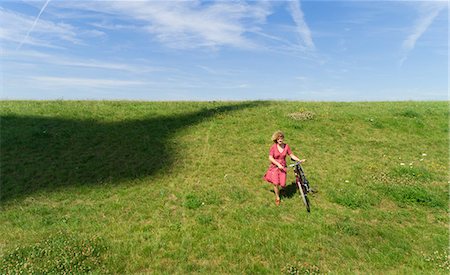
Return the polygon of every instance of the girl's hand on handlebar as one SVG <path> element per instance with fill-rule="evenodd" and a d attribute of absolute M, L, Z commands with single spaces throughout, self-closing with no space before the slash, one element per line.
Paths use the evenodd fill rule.
<path fill-rule="evenodd" d="M 301 163 L 307 162 L 306 161 L 306 159 L 303 159 L 298 161 Z"/>

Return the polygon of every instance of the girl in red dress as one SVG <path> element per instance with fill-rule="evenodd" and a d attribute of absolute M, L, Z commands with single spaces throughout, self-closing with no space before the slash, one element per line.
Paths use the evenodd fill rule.
<path fill-rule="evenodd" d="M 303 162 L 306 160 L 304 159 L 300 160 L 298 157 L 293 154 L 289 146 L 284 143 L 284 134 L 280 131 L 276 131 L 272 136 L 272 140 L 274 143 L 270 149 L 269 155 L 270 165 L 264 177 L 265 180 L 274 185 L 274 190 L 276 197 L 276 205 L 280 205 L 279 187 L 281 186 L 283 189 L 286 185 L 286 156 L 289 155 L 293 160 Z"/>

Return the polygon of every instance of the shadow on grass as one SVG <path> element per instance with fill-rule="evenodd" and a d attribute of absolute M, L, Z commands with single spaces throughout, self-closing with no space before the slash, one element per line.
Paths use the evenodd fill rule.
<path fill-rule="evenodd" d="M 286 186 L 281 194 L 284 198 L 291 198 L 295 195 L 298 190 L 296 185 L 295 182 L 293 182 L 289 185 L 286 185 Z"/>
<path fill-rule="evenodd" d="M 170 168 L 178 156 L 171 139 L 174 133 L 184 128 L 192 126 L 216 115 L 258 106 L 265 102 L 245 102 L 243 103 L 226 105 L 213 108 L 204 108 L 199 111 L 181 115 L 158 117 L 151 117 L 147 119 L 133 120 L 111 123 L 100 122 L 93 120 L 71 120 L 48 117 L 37 117 L 5 116 L 1 117 L 1 155 L 0 178 L 1 182 L 0 199 L 2 204 L 13 199 L 19 199 L 40 190 L 50 191 L 60 187 L 84 185 L 96 185 L 104 183 L 116 183 L 123 179 L 129 179 L 152 175 L 161 170 Z"/>
<path fill-rule="evenodd" d="M 280 197 L 282 198 L 286 198 L 290 199 L 291 198 L 295 195 L 298 190 L 294 181 L 290 185 L 286 185 L 286 187 L 281 189 L 280 190 Z M 272 189 L 270 189 L 270 192 L 275 194 L 275 191 Z"/>

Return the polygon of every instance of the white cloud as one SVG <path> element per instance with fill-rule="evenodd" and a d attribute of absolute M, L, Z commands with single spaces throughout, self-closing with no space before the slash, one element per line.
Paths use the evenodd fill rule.
<path fill-rule="evenodd" d="M 295 79 L 300 81 L 303 82 L 307 81 L 310 79 L 308 77 L 304 76 L 296 76 Z"/>
<path fill-rule="evenodd" d="M 295 0 L 293 1 L 289 1 L 288 6 L 292 17 L 297 27 L 297 31 L 301 40 L 302 40 L 303 46 L 308 50 L 314 50 L 315 46 L 313 41 L 311 32 L 305 20 L 303 10 L 302 12 L 300 1 Z"/>
<path fill-rule="evenodd" d="M 40 87 L 45 86 L 70 87 L 77 87 L 100 88 L 114 88 L 118 86 L 129 86 L 144 85 L 148 83 L 141 81 L 122 80 L 112 79 L 88 78 L 63 77 L 38 76 L 33 76 L 29 78 L 40 83 Z"/>
<path fill-rule="evenodd" d="M 117 24 L 112 23 L 105 20 L 97 22 L 89 23 L 89 25 L 102 29 L 109 30 L 137 30 L 136 26 L 131 25 Z"/>
<path fill-rule="evenodd" d="M 171 47 L 178 48 L 214 47 L 229 46 L 240 48 L 252 48 L 256 46 L 251 41 L 246 38 L 244 34 L 248 31 L 248 27 L 243 23 L 244 19 L 256 22 L 260 22 L 268 14 L 261 10 L 261 6 L 252 6 L 241 3 L 215 3 L 210 6 L 202 7 L 186 2 L 183 4 L 178 3 L 175 5 L 159 5 L 156 10 L 152 7 L 142 10 L 130 10 L 130 12 L 135 14 L 138 18 L 151 18 L 147 30 L 156 36 L 159 41 Z"/>
<path fill-rule="evenodd" d="M 126 30 L 137 32 L 147 32 L 151 38 L 170 48 L 181 49 L 195 49 L 199 48 L 216 49 L 227 47 L 246 49 L 272 50 L 297 54 L 314 48 L 311 32 L 305 21 L 299 2 L 290 0 L 287 4 L 294 21 L 294 26 L 284 26 L 298 33 L 300 39 L 300 43 L 281 38 L 276 34 L 264 33 L 267 17 L 274 12 L 274 6 L 286 5 L 286 2 L 254 1 L 158 1 L 52 1 L 45 10 L 47 17 L 66 22 L 72 22 L 73 20 L 89 18 L 85 21 L 86 25 L 106 31 L 90 30 L 65 24 L 58 24 L 40 19 L 26 43 L 31 45 L 51 47 L 57 45 L 55 39 L 63 40 L 83 45 L 81 37 L 88 41 L 89 37 L 95 37 L 105 38 L 108 34 L 104 32 Z M 26 21 L 19 24 L 20 34 L 13 35 L 16 31 L 13 23 L 5 28 L 9 35 L 2 35 L 6 39 L 13 40 L 19 44 L 33 24 L 33 17 L 8 12 L 18 18 L 5 20 L 9 22 Z M 271 40 L 270 44 L 255 38 L 254 34 Z M 43 5 L 33 2 L 29 2 L 38 9 Z M 47 29 L 47 37 L 41 34 Z"/>
<path fill-rule="evenodd" d="M 169 71 L 174 70 L 166 67 L 151 66 L 143 64 L 135 64 L 131 62 L 109 62 L 93 59 L 79 58 L 52 54 L 48 54 L 41 52 L 27 50 L 25 51 L 10 51 L 4 50 L 0 55 L 2 58 L 3 62 L 18 62 L 21 64 L 35 64 L 40 66 L 45 65 L 49 65 L 71 67 L 76 67 L 98 69 L 120 71 L 139 74 L 160 71 Z"/>
<path fill-rule="evenodd" d="M 150 33 L 160 42 L 169 47 L 176 48 L 200 48 L 204 47 L 211 48 L 226 46 L 241 48 L 253 48 L 257 46 L 244 34 L 252 31 L 256 25 L 263 24 L 271 11 L 269 2 L 224 2 L 220 1 L 203 3 L 199 1 L 118 1 L 86 2 L 66 2 L 62 3 L 52 2 L 54 7 L 78 9 L 110 14 L 118 16 L 123 19 L 135 20 L 136 25 Z"/>
<path fill-rule="evenodd" d="M 54 43 L 55 40 L 68 42 L 77 44 L 81 43 L 81 40 L 77 38 L 76 29 L 71 25 L 63 23 L 55 23 L 46 20 L 42 20 L 37 21 L 32 17 L 10 11 L 0 7 L 0 16 L 1 20 L 0 35 L 0 40 L 18 45 L 19 45 L 23 42 L 30 45 L 42 47 L 57 48 L 61 47 Z M 33 26 L 33 33 L 30 33 L 28 38 L 27 35 Z"/>
<path fill-rule="evenodd" d="M 441 11 L 447 6 L 447 2 L 433 1 L 429 1 L 427 2 L 423 2 L 419 4 L 419 16 L 415 23 L 411 33 L 402 43 L 403 56 L 400 61 L 400 65 L 401 67 L 408 57 L 409 53 L 415 48 L 416 43 L 420 38 L 427 30 Z"/>

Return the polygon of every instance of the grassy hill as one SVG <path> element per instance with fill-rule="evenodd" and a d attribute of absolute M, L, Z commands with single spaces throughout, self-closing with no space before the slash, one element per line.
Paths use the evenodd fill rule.
<path fill-rule="evenodd" d="M 366 103 L 280 102 L 151 102 L 1 101 L 1 154 L 0 273 L 34 272 L 163 273 L 295 274 L 302 273 L 447 273 L 450 267 L 448 226 L 449 110 L 448 102 L 388 102 Z M 311 185 L 320 191 L 311 198 L 312 210 L 308 215 L 291 185 L 277 208 L 271 186 L 261 180 L 267 168 L 271 134 L 278 129 L 285 131 L 286 141 L 297 156 L 308 159 L 304 166 Z M 294 176 L 289 173 L 288 184 Z"/>

